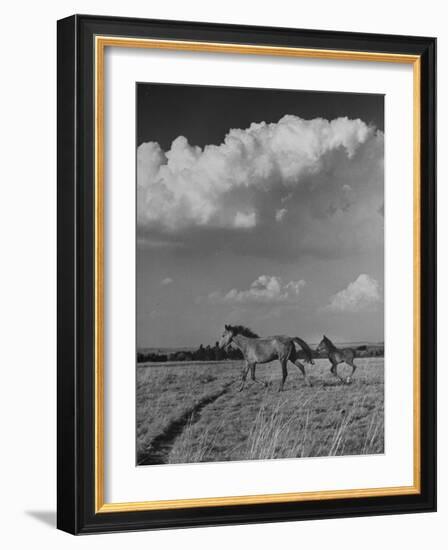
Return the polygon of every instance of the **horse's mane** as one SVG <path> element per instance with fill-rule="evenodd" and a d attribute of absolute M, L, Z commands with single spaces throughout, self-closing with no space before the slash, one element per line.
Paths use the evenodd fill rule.
<path fill-rule="evenodd" d="M 226 325 L 225 328 L 233 333 L 234 335 L 239 334 L 251 338 L 259 338 L 259 335 L 254 332 L 249 328 L 242 325 Z"/>

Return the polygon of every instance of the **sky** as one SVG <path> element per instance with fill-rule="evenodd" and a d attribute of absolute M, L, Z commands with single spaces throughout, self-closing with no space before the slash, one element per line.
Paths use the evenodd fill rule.
<path fill-rule="evenodd" d="M 384 341 L 384 97 L 380 95 L 138 83 L 137 88 L 137 347 L 189 347 L 216 343 L 226 324 L 245 324 L 261 335 L 289 334 L 316 344 L 324 334 L 337 342 Z"/>

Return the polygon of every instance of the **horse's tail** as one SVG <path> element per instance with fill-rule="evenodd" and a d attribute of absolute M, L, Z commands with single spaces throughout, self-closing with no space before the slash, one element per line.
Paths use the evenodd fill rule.
<path fill-rule="evenodd" d="M 314 364 L 314 362 L 311 348 L 309 346 L 305 341 L 298 337 L 293 337 L 293 341 L 298 343 L 301 347 L 303 350 L 305 354 L 306 361 L 311 364 Z"/>

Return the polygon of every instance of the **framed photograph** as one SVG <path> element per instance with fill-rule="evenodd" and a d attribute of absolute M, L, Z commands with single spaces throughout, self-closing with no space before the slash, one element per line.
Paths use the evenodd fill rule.
<path fill-rule="evenodd" d="M 436 507 L 436 428 L 435 69 L 436 39 L 77 15 L 58 21 L 58 527 L 72 534 L 435 511 Z"/>

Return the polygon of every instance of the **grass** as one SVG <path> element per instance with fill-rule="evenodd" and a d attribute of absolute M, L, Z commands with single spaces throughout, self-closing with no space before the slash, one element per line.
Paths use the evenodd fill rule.
<path fill-rule="evenodd" d="M 314 386 L 308 387 L 295 367 L 290 365 L 284 392 L 277 391 L 280 380 L 280 366 L 275 362 L 257 367 L 257 378 L 269 382 L 266 388 L 248 381 L 244 390 L 238 393 L 242 362 L 208 363 L 182 365 L 137 367 L 137 462 L 159 450 L 155 462 L 180 463 L 301 457 L 371 454 L 384 453 L 384 362 L 382 358 L 356 359 L 359 366 L 351 385 L 343 384 L 329 374 L 329 360 L 317 360 L 316 365 L 306 368 Z M 351 371 L 343 366 L 338 369 L 345 378 Z"/>

